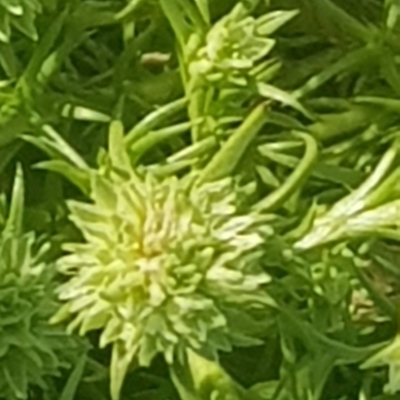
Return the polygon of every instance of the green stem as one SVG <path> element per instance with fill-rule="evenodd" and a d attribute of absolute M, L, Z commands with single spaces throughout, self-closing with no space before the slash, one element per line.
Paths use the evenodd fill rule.
<path fill-rule="evenodd" d="M 28 88 L 34 85 L 34 83 L 41 68 L 43 63 L 54 44 L 64 26 L 67 17 L 69 13 L 69 7 L 66 7 L 66 9 L 62 11 L 50 26 L 47 30 L 40 42 L 38 46 L 33 54 L 27 67 L 18 84 L 18 85 L 22 85 Z M 44 84 L 45 80 L 40 83 Z"/>
<path fill-rule="evenodd" d="M 348 345 L 330 338 L 317 331 L 310 323 L 302 321 L 301 317 L 297 316 L 289 309 L 283 306 L 280 306 L 281 318 L 284 318 L 285 322 L 288 326 L 291 326 L 295 336 L 301 339 L 310 351 L 316 350 L 320 350 L 321 346 L 329 348 L 333 352 L 334 352 L 338 361 L 344 364 L 352 364 L 363 360 L 376 350 L 382 347 L 381 345 L 373 345 L 365 347 L 357 347 Z"/>
<path fill-rule="evenodd" d="M 365 180 L 363 184 L 352 193 L 335 204 L 326 216 L 333 218 L 347 216 L 351 216 L 362 210 L 364 210 L 367 203 L 367 197 L 371 195 L 372 191 L 378 187 L 393 164 L 398 152 L 397 146 L 392 146 L 384 155 L 375 169 L 369 177 Z"/>
<path fill-rule="evenodd" d="M 349 53 L 332 65 L 328 67 L 318 74 L 312 77 L 301 87 L 292 93 L 295 98 L 299 99 L 307 95 L 318 88 L 331 79 L 344 71 L 348 71 L 360 66 L 371 63 L 371 60 L 377 59 L 378 49 L 366 46 L 356 49 Z"/>
<path fill-rule="evenodd" d="M 254 138 L 266 122 L 268 115 L 268 107 L 267 103 L 263 103 L 256 107 L 239 127 L 223 145 L 219 151 L 218 151 L 204 170 L 199 180 L 199 184 L 213 181 L 227 177 L 233 172 L 244 153 Z"/>
<path fill-rule="evenodd" d="M 292 173 L 284 183 L 284 184 L 277 189 L 267 197 L 256 204 L 255 204 L 253 208 L 258 211 L 273 211 L 283 205 L 302 184 L 309 175 L 317 159 L 318 153 L 318 144 L 314 137 L 308 134 L 297 132 L 295 134 L 304 140 L 306 147 L 305 153 L 303 158 L 296 169 Z"/>
<path fill-rule="evenodd" d="M 344 136 L 360 128 L 370 125 L 377 113 L 370 107 L 356 106 L 348 111 L 341 113 L 327 115 L 320 118 L 320 120 L 308 126 L 308 128 L 319 140 L 324 141 L 332 140 L 332 139 Z"/>
<path fill-rule="evenodd" d="M 373 31 L 367 26 L 363 24 L 357 19 L 352 16 L 339 7 L 333 2 L 329 0 L 307 0 L 307 4 L 311 9 L 319 18 L 320 23 L 324 26 L 332 27 L 332 29 L 341 31 L 347 38 L 348 36 L 365 43 L 369 43 L 372 38 Z"/>
<path fill-rule="evenodd" d="M 157 144 L 161 142 L 169 139 L 175 136 L 180 135 L 188 131 L 194 124 L 190 122 L 186 122 L 179 124 L 155 131 L 152 131 L 140 139 L 134 142 L 130 149 L 134 160 L 136 161 L 146 152 Z"/>
<path fill-rule="evenodd" d="M 165 121 L 180 111 L 184 109 L 188 102 L 188 99 L 184 98 L 180 99 L 172 102 L 162 106 L 149 114 L 129 131 L 125 138 L 125 142 L 128 147 L 141 138 L 147 133 L 152 130 Z"/>
<path fill-rule="evenodd" d="M 196 158 L 200 157 L 209 152 L 213 150 L 217 145 L 217 139 L 212 136 L 204 139 L 185 148 L 177 153 L 172 155 L 168 157 L 167 161 L 172 163 Z"/>

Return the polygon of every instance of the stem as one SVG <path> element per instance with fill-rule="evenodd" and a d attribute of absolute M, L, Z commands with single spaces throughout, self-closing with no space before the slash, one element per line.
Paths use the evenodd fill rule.
<path fill-rule="evenodd" d="M 158 109 L 149 114 L 129 131 L 125 138 L 125 143 L 129 146 L 142 137 L 148 132 L 152 130 L 160 124 L 166 120 L 180 111 L 184 109 L 188 102 L 187 98 L 182 98 L 162 106 Z"/>
<path fill-rule="evenodd" d="M 342 113 L 326 115 L 321 117 L 320 120 L 308 126 L 308 128 L 319 140 L 324 141 L 332 140 L 332 139 L 344 136 L 349 133 L 363 127 L 370 125 L 376 113 L 371 107 L 356 106 L 348 111 Z"/>
<path fill-rule="evenodd" d="M 236 167 L 241 158 L 251 142 L 263 126 L 267 120 L 268 115 L 267 111 L 268 107 L 267 103 L 262 103 L 254 109 L 251 113 L 215 155 L 203 171 L 198 183 L 202 183 L 209 182 L 224 178 L 230 175 Z"/>
<path fill-rule="evenodd" d="M 288 178 L 285 183 L 264 199 L 252 207 L 258 211 L 271 211 L 275 210 L 285 203 L 302 184 L 311 172 L 318 155 L 318 144 L 314 137 L 308 134 L 297 132 L 295 134 L 305 141 L 306 148 L 304 156 L 297 167 Z"/>
<path fill-rule="evenodd" d="M 136 161 L 146 152 L 157 144 L 161 142 L 182 134 L 188 131 L 193 125 L 198 125 L 190 122 L 185 122 L 180 124 L 175 125 L 155 131 L 151 131 L 145 136 L 133 143 L 133 144 L 130 150 L 133 155 L 134 160 Z"/>

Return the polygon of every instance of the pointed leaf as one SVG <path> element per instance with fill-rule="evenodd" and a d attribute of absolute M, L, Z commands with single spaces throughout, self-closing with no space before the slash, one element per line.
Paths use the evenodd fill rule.
<path fill-rule="evenodd" d="M 74 400 L 76 391 L 83 375 L 85 367 L 87 360 L 87 355 L 85 354 L 80 357 L 74 369 L 69 377 L 67 382 L 58 400 Z"/>
<path fill-rule="evenodd" d="M 112 400 L 119 400 L 121 391 L 126 374 L 135 354 L 135 350 L 126 350 L 125 346 L 120 342 L 116 342 L 113 346 L 111 362 L 110 368 L 111 392 L 111 396 Z"/>
<path fill-rule="evenodd" d="M 22 167 L 18 164 L 15 177 L 9 214 L 5 228 L 5 231 L 11 233 L 18 234 L 22 233 L 23 218 L 24 206 L 24 183 Z"/>

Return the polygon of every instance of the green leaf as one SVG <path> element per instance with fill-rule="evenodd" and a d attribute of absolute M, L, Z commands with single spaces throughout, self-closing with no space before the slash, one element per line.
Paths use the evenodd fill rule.
<path fill-rule="evenodd" d="M 23 220 L 24 206 L 24 183 L 22 167 L 18 164 L 15 177 L 9 214 L 5 228 L 5 232 L 11 233 L 17 235 L 22 233 Z"/>
<path fill-rule="evenodd" d="M 85 194 L 89 194 L 90 190 L 90 176 L 88 172 L 84 170 L 78 168 L 63 160 L 52 160 L 48 161 L 44 161 L 36 164 L 33 166 L 38 169 L 42 169 L 50 171 L 56 172 L 62 175 L 75 185 Z"/>
<path fill-rule="evenodd" d="M 208 24 L 210 23 L 210 19 L 209 4 L 208 5 L 209 0 L 195 0 L 195 2 L 205 22 Z"/>
<path fill-rule="evenodd" d="M 312 120 L 314 119 L 314 116 L 292 95 L 278 88 L 261 82 L 257 84 L 258 91 L 261 96 L 265 98 L 274 100 L 291 107 L 295 109 L 301 113 L 308 118 Z"/>
<path fill-rule="evenodd" d="M 74 400 L 76 391 L 81 380 L 84 372 L 87 361 L 87 355 L 85 354 L 80 357 L 74 369 L 70 375 L 66 384 L 58 400 Z"/>
<path fill-rule="evenodd" d="M 119 400 L 123 382 L 129 367 L 132 361 L 134 356 L 134 352 L 128 351 L 124 348 L 123 344 L 117 342 L 113 346 L 111 362 L 110 369 L 111 389 L 111 396 L 112 400 Z"/>
<path fill-rule="evenodd" d="M 11 30 L 9 16 L 7 13 L 2 13 L 2 15 L 0 15 L 0 42 L 7 43 L 9 42 L 9 38 L 11 33 Z"/>
<path fill-rule="evenodd" d="M 284 25 L 289 21 L 299 14 L 299 10 L 293 10 L 289 11 L 275 11 L 267 13 L 261 17 L 257 21 L 257 33 L 264 36 L 269 36 Z"/>
<path fill-rule="evenodd" d="M 125 143 L 129 146 L 136 141 L 141 138 L 147 133 L 156 128 L 161 124 L 185 108 L 189 101 L 185 98 L 182 98 L 166 105 L 161 106 L 160 108 L 149 114 L 141 121 L 132 128 L 127 134 L 125 138 Z"/>
<path fill-rule="evenodd" d="M 27 135 L 23 135 L 23 139 L 33 144 L 41 149 L 51 157 L 55 159 L 59 159 L 65 161 L 78 168 L 83 170 L 87 170 L 88 166 L 81 156 L 63 139 L 59 133 L 54 130 L 50 125 L 43 125 L 39 127 L 40 136 Z"/>
<path fill-rule="evenodd" d="M 203 171 L 198 183 L 209 182 L 223 178 L 232 173 L 247 148 L 265 123 L 268 115 L 269 107 L 264 103 L 255 108 L 240 126 L 223 145 Z"/>
<path fill-rule="evenodd" d="M 342 58 L 335 62 L 319 73 L 310 78 L 303 86 L 295 90 L 292 94 L 297 100 L 307 95 L 321 86 L 334 77 L 344 72 L 348 73 L 361 66 L 364 66 L 375 62 L 380 59 L 375 48 L 369 46 L 358 48 L 348 53 Z"/>
<path fill-rule="evenodd" d="M 165 128 L 159 130 L 153 131 L 148 132 L 144 137 L 138 140 L 131 146 L 130 151 L 134 156 L 135 159 L 139 159 L 144 153 L 154 147 L 161 142 L 172 138 L 176 136 L 181 135 L 190 130 L 195 124 L 191 122 L 183 122 L 183 123 L 175 125 Z"/>
<path fill-rule="evenodd" d="M 339 31 L 345 36 L 349 36 L 365 43 L 369 43 L 373 37 L 374 32 L 370 27 L 366 26 L 334 3 L 332 0 L 309 0 L 307 3 L 310 8 L 317 16 L 321 24 L 330 28 L 334 31 Z"/>
<path fill-rule="evenodd" d="M 259 211 L 272 211 L 278 208 L 284 204 L 296 191 L 300 187 L 310 174 L 319 154 L 317 141 L 310 135 L 300 132 L 295 132 L 295 135 L 304 140 L 306 147 L 303 159 L 300 162 L 297 167 L 279 188 L 252 207 Z"/>
<path fill-rule="evenodd" d="M 2 43 L 0 40 L 0 66 L 2 67 L 9 78 L 16 78 L 17 74 L 17 65 L 18 65 L 14 52 L 13 47 L 8 43 Z"/>

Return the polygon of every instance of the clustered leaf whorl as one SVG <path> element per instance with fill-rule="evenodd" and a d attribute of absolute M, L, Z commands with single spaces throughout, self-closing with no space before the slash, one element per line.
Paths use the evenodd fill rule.
<path fill-rule="evenodd" d="M 230 324 L 230 315 L 240 316 L 240 311 L 265 302 L 267 298 L 263 286 L 270 278 L 259 269 L 260 247 L 263 240 L 257 229 L 257 215 L 238 215 L 236 206 L 237 194 L 231 178 L 196 187 L 196 174 L 192 173 L 181 179 L 174 177 L 158 180 L 149 173 L 140 174 L 131 168 L 128 158 L 118 143 L 123 138 L 111 138 L 109 159 L 91 177 L 91 204 L 73 201 L 69 203 L 71 218 L 83 235 L 84 243 L 69 244 L 64 248 L 70 253 L 59 260 L 61 270 L 72 277 L 60 288 L 60 299 L 66 302 L 55 317 L 55 321 L 73 316 L 69 329 L 80 327 L 81 335 L 92 329 L 101 329 L 100 346 L 113 345 L 111 368 L 112 396 L 117 399 L 128 366 L 135 356 L 140 365 L 148 365 L 158 352 L 162 352 L 168 362 L 172 362 L 175 352 L 189 348 L 213 354 L 219 349 L 228 350 L 233 343 L 245 344 L 255 342 L 240 331 L 235 331 Z"/>
<path fill-rule="evenodd" d="M 268 36 L 293 17 L 297 12 L 271 12 L 259 18 L 253 17 L 241 2 L 227 15 L 212 26 L 206 37 L 204 45 L 197 50 L 190 65 L 190 73 L 195 76 L 200 75 L 212 82 L 219 81 L 223 78 L 235 84 L 246 85 L 247 80 L 242 78 L 258 75 L 261 71 L 253 69 L 272 51 L 276 41 Z"/>
<path fill-rule="evenodd" d="M 23 189 L 22 172 L 19 168 L 14 187 L 14 192 L 8 219 L 3 230 L 0 234 L 0 398 L 8 400 L 27 399 L 30 391 L 35 388 L 46 388 L 48 382 L 47 378 L 57 375 L 66 360 L 63 356 L 64 351 L 68 351 L 69 345 L 75 346 L 73 338 L 65 335 L 60 329 L 49 326 L 48 321 L 55 311 L 57 307 L 54 291 L 54 283 L 53 278 L 55 270 L 52 266 L 43 261 L 45 247 L 37 248 L 34 233 L 22 233 Z"/>

